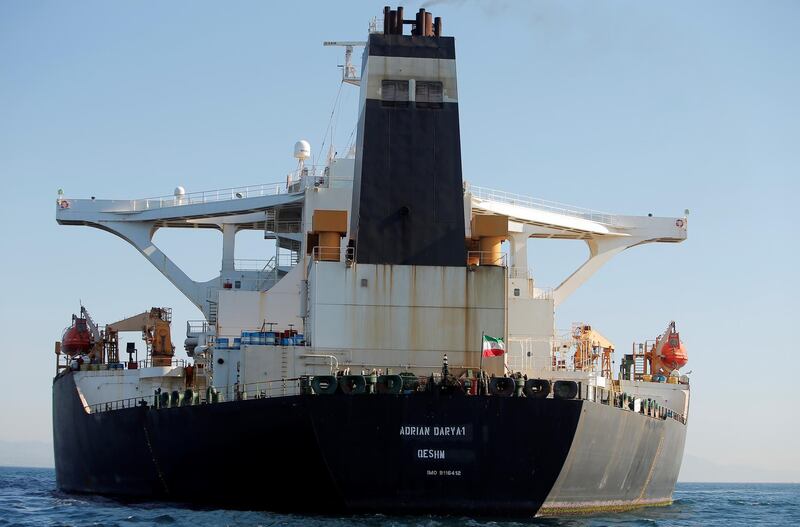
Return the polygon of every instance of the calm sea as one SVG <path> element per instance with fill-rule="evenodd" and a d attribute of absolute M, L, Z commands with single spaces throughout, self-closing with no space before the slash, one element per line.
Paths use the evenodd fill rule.
<path fill-rule="evenodd" d="M 193 527 L 216 526 L 386 526 L 462 527 L 488 525 L 501 527 L 531 525 L 554 526 L 712 526 L 755 525 L 800 526 L 800 484 L 731 484 L 691 483 L 679 484 L 675 493 L 675 503 L 671 506 L 614 515 L 563 519 L 536 519 L 521 521 L 474 519 L 463 517 L 390 517 L 378 515 L 338 517 L 287 515 L 259 512 L 189 509 L 170 504 L 159 503 L 128 505 L 104 498 L 75 497 L 56 492 L 53 469 L 8 468 L 0 467 L 0 526 L 109 526 L 164 525 Z"/>

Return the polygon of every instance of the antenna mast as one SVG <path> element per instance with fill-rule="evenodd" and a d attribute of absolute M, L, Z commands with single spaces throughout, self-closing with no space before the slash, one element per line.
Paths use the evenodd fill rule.
<path fill-rule="evenodd" d="M 352 62 L 353 47 L 362 47 L 366 45 L 366 41 L 324 41 L 322 45 L 328 47 L 332 46 L 345 47 L 345 60 L 343 65 L 339 65 L 342 67 L 342 82 L 358 86 L 360 85 L 361 78 L 357 75 L 356 70 Z"/>

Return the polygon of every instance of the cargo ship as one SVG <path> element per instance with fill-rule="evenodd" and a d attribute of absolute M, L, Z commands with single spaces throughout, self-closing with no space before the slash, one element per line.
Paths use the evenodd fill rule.
<path fill-rule="evenodd" d="M 388 7 L 370 26 L 367 40 L 325 43 L 346 48 L 342 81 L 360 91 L 356 140 L 345 156 L 330 154 L 322 166 L 310 164 L 311 146 L 304 140 L 295 145 L 296 170 L 277 183 L 199 192 L 176 188 L 172 195 L 143 199 L 77 199 L 58 192 L 56 222 L 102 229 L 131 244 L 197 307 L 203 319 L 186 323 L 185 358 L 175 357 L 171 309 L 155 306 L 119 321 L 99 325 L 83 306 L 55 344 L 57 366 L 53 384 L 53 428 L 57 487 L 65 492 L 260 510 L 349 513 L 419 513 L 532 517 L 623 510 L 670 503 L 681 463 L 689 412 L 689 378 L 680 372 L 688 359 L 674 321 L 654 339 L 635 343 L 617 356 L 619 368 L 612 367 L 616 346 L 586 322 L 557 331 L 555 310 L 601 266 L 626 249 L 651 243 L 679 243 L 687 238 L 687 217 L 628 216 L 597 211 L 468 184 L 462 178 L 455 40 L 444 34 L 442 20 L 423 9 L 409 15 Z M 223 237 L 219 276 L 204 282 L 194 281 L 153 243 L 154 232 L 164 228 L 215 229 Z M 589 258 L 555 287 L 541 287 L 529 268 L 527 242 L 532 238 L 585 241 Z M 266 262 L 235 259 L 236 233 L 245 230 L 263 232 L 265 243 L 275 247 L 275 256 Z M 353 51 L 364 48 L 360 70 L 353 63 Z"/>

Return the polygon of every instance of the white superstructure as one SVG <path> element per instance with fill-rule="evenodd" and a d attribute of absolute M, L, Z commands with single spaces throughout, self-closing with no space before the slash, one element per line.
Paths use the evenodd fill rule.
<path fill-rule="evenodd" d="M 350 211 L 354 159 L 337 157 L 324 167 L 302 167 L 281 183 L 194 193 L 179 189 L 170 197 L 127 200 L 92 200 L 58 197 L 58 223 L 93 226 L 116 234 L 133 245 L 202 311 L 206 323 L 191 323 L 187 329 L 187 350 L 206 368 L 208 383 L 221 388 L 258 383 L 274 383 L 304 375 L 318 375 L 346 368 L 354 372 L 377 370 L 410 371 L 423 376 L 439 368 L 445 352 L 453 368 L 478 369 L 481 332 L 504 337 L 508 348 L 504 361 L 487 361 L 485 368 L 492 373 L 520 372 L 529 377 L 583 380 L 587 386 L 608 387 L 610 383 L 597 366 L 578 369 L 570 360 L 572 341 L 555 333 L 555 308 L 606 262 L 625 249 L 650 242 L 681 242 L 687 235 L 687 217 L 623 216 L 588 210 L 465 184 L 464 198 L 470 217 L 494 215 L 507 225 L 508 251 L 500 261 L 456 268 L 356 264 L 345 233 L 333 262 L 319 258 L 319 246 L 310 246 L 314 211 Z M 215 228 L 223 236 L 220 275 L 206 282 L 194 282 L 151 241 L 157 228 Z M 181 375 L 182 368 L 149 368 L 145 370 L 86 372 L 79 384 L 89 405 L 148 394 L 155 388 L 172 389 L 170 378 Z M 583 239 L 589 250 L 588 259 L 556 288 L 539 287 L 531 273 L 527 247 L 528 238 Z M 234 260 L 235 233 L 244 229 L 264 230 L 266 240 L 274 240 L 277 255 L 267 263 Z M 632 394 L 640 390 L 683 413 L 688 403 L 672 394 L 683 385 L 644 383 L 644 388 L 633 385 L 625 389 Z M 243 332 L 272 330 L 277 332 L 291 328 L 304 337 L 283 345 L 240 341 Z M 473 221 L 466 221 L 465 240 L 472 237 Z M 296 153 L 308 153 L 308 144 L 297 143 Z M 559 350 L 566 359 L 557 361 Z"/>

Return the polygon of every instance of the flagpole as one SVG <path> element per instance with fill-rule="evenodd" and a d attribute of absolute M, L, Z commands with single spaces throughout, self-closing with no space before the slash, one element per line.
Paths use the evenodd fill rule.
<path fill-rule="evenodd" d="M 480 343 L 480 357 L 479 376 L 478 374 L 479 380 L 479 384 L 476 393 L 481 394 L 483 386 L 483 373 L 482 369 L 483 355 L 483 347 L 485 336 L 485 331 L 482 331 Z"/>

